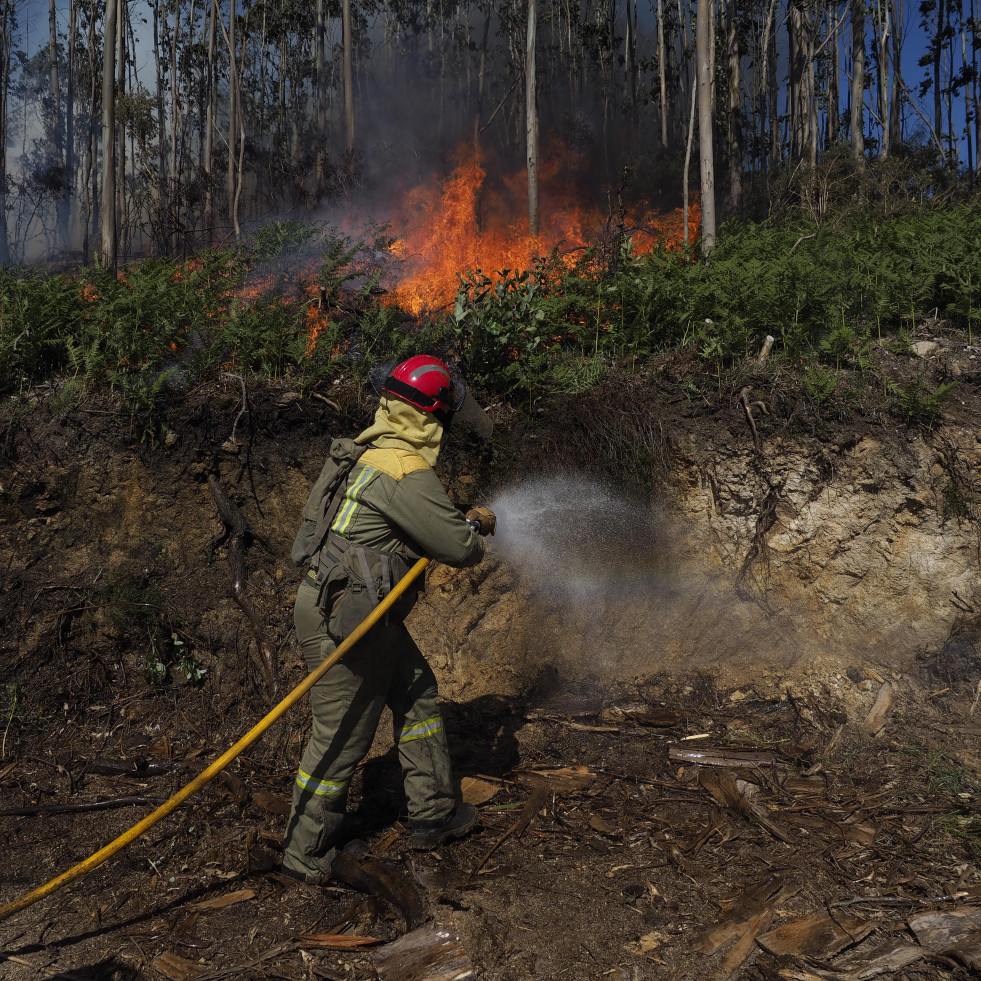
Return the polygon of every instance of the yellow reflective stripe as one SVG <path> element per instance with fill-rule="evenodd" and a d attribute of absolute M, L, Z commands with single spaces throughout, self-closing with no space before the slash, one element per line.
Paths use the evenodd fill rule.
<path fill-rule="evenodd" d="M 343 794 L 346 788 L 346 784 L 333 781 L 321 781 L 299 768 L 296 780 L 296 784 L 303 790 L 311 792 L 315 796 L 334 796 Z"/>
<path fill-rule="evenodd" d="M 347 489 L 344 500 L 332 526 L 332 532 L 343 534 L 349 526 L 357 509 L 358 495 L 367 485 L 377 472 L 373 467 L 363 467 L 355 482 Z"/>
<path fill-rule="evenodd" d="M 436 734 L 443 730 L 443 721 L 439 716 L 422 722 L 404 726 L 401 731 L 399 737 L 400 742 L 410 741 L 418 739 L 427 738 Z"/>

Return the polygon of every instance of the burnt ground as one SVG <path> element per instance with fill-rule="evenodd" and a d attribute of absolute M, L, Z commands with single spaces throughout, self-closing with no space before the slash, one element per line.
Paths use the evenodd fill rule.
<path fill-rule="evenodd" d="M 758 685 L 751 671 L 737 679 L 693 670 L 566 683 L 534 668 L 499 688 L 480 665 L 430 652 L 450 694 L 444 709 L 461 790 L 481 811 L 481 830 L 433 853 L 412 853 L 402 826 L 397 773 L 384 726 L 352 789 L 352 833 L 368 840 L 374 863 L 360 890 L 336 879 L 319 888 L 295 884 L 275 872 L 294 771 L 308 730 L 303 704 L 288 712 L 208 785 L 112 858 L 0 922 L 0 976 L 11 979 L 434 979 L 671 979 L 966 978 L 978 973 L 981 926 L 978 654 L 973 609 L 941 650 L 922 651 L 916 671 L 896 677 L 862 664 L 829 673 L 822 686 Z M 286 560 L 297 508 L 322 456 L 324 435 L 357 429 L 370 406 L 346 386 L 301 398 L 287 387 L 251 391 L 245 404 L 237 380 L 185 392 L 151 422 L 94 396 L 67 410 L 52 389 L 8 400 L 2 422 L 0 640 L 0 903 L 11 903 L 91 856 L 174 794 L 255 725 L 274 704 L 262 651 L 278 665 L 278 698 L 304 678 L 289 624 L 297 577 Z M 623 414 L 606 418 L 607 454 L 590 449 L 582 421 L 613 401 L 600 395 L 531 421 L 496 407 L 502 439 L 491 453 L 453 442 L 441 460 L 443 475 L 460 505 L 469 504 L 526 458 L 531 469 L 550 456 L 629 469 L 640 460 Z M 738 396 L 746 377 L 691 393 L 691 378 L 675 364 L 659 372 L 657 412 L 678 432 L 745 421 Z M 883 409 L 835 395 L 817 413 L 799 411 L 801 395 L 768 380 L 767 401 L 803 438 L 819 441 L 838 426 L 882 428 Z M 248 526 L 236 540 L 218 514 L 221 493 Z M 955 411 L 978 419 L 976 381 L 969 375 Z M 476 579 L 450 577 L 437 588 L 457 591 L 461 619 Z M 643 465 L 658 474 L 662 445 L 649 443 Z M 232 584 L 239 557 L 248 579 L 237 603 Z M 856 692 L 877 703 L 868 716 L 854 712 Z"/>

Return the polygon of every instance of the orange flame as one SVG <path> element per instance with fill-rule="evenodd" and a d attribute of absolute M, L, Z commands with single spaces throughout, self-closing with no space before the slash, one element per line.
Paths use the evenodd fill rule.
<path fill-rule="evenodd" d="M 528 234 L 527 173 L 522 171 L 492 187 L 487 181 L 487 171 L 479 155 L 468 149 L 458 153 L 458 162 L 450 175 L 434 186 L 421 186 L 405 194 L 402 214 L 392 225 L 402 233 L 392 251 L 403 260 L 404 271 L 399 283 L 390 291 L 390 300 L 417 315 L 437 311 L 453 301 L 458 287 L 458 274 L 478 269 L 493 279 L 500 270 L 533 269 L 535 257 L 544 256 L 556 247 L 570 255 L 595 242 L 608 221 L 599 209 L 586 204 L 590 197 L 569 177 L 579 169 L 575 157 L 555 142 L 544 152 L 539 170 L 540 227 L 538 236 Z M 657 214 L 644 204 L 623 215 L 635 254 L 648 252 L 660 245 L 677 248 L 683 241 L 684 214 L 681 209 L 669 214 Z M 689 208 L 689 228 L 698 228 L 698 208 Z"/>

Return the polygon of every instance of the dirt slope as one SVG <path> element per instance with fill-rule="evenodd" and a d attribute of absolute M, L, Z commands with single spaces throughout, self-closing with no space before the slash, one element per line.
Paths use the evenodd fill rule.
<path fill-rule="evenodd" d="M 433 924 L 450 931 L 455 960 L 483 978 L 661 978 L 968 977 L 979 933 L 978 714 L 977 370 L 970 344 L 938 336 L 929 354 L 878 352 L 896 383 L 960 381 L 940 420 L 915 426 L 838 388 L 815 405 L 770 369 L 749 365 L 720 386 L 677 359 L 582 398 L 548 404 L 530 418 L 495 405 L 498 433 L 488 449 L 453 434 L 440 461 L 441 475 L 460 506 L 489 501 L 503 519 L 486 562 L 470 571 L 434 567 L 410 626 L 440 676 L 457 773 L 484 816 L 482 831 L 433 855 L 410 853 L 401 825 L 397 774 L 384 730 L 354 787 L 352 831 L 365 834 L 402 902 L 335 883 L 319 891 L 289 884 L 274 873 L 293 775 L 308 729 L 304 705 L 292 711 L 192 800 L 97 870 L 0 923 L 0 976 L 12 978 L 408 978 L 408 959 L 388 946 L 401 936 L 425 941 Z M 297 514 L 331 435 L 356 431 L 370 414 L 371 401 L 344 383 L 325 395 L 242 387 L 232 379 L 176 399 L 155 428 L 96 398 L 59 414 L 51 391 L 7 401 L 0 426 L 0 709 L 0 838 L 6 858 L 0 902 L 10 902 L 83 860 L 180 788 L 254 725 L 275 701 L 266 671 L 275 662 L 279 697 L 304 677 L 290 628 L 297 573 L 287 562 Z M 235 600 L 236 548 L 218 508 L 224 500 L 244 523 L 244 589 Z M 359 949 L 335 934 L 376 940 Z"/>

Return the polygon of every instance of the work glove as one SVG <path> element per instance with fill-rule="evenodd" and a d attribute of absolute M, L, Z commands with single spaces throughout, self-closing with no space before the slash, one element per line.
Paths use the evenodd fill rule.
<path fill-rule="evenodd" d="M 476 507 L 467 512 L 466 519 L 473 529 L 482 536 L 494 535 L 496 528 L 497 519 L 493 511 L 486 507 Z"/>

